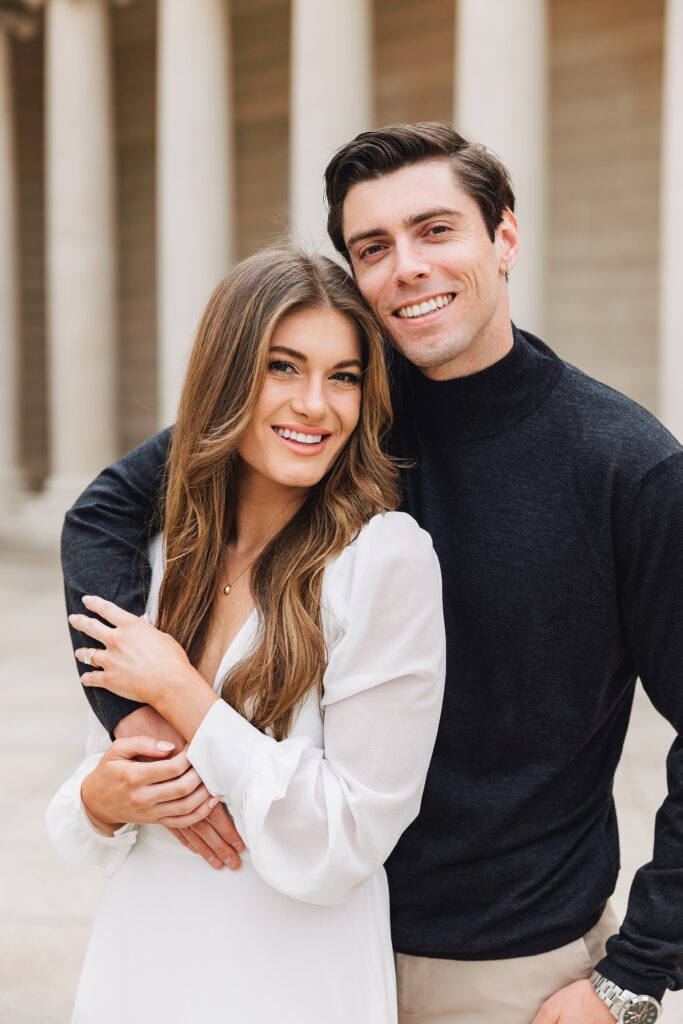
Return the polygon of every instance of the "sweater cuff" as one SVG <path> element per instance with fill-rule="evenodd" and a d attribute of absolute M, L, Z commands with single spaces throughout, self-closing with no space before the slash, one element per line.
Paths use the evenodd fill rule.
<path fill-rule="evenodd" d="M 277 744 L 275 740 L 261 733 L 222 699 L 215 702 L 208 711 L 197 730 L 187 751 L 188 758 L 212 796 L 217 796 L 231 809 L 240 811 L 244 795 L 255 773 Z"/>
<path fill-rule="evenodd" d="M 667 989 L 654 981 L 650 976 L 638 974 L 622 967 L 609 956 L 605 956 L 595 967 L 595 970 L 621 988 L 629 991 L 637 995 L 648 995 L 661 1002 Z"/>

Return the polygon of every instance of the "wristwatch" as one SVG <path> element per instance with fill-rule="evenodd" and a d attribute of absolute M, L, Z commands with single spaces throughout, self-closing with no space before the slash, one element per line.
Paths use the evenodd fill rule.
<path fill-rule="evenodd" d="M 655 1024 L 660 1018 L 663 1012 L 661 1004 L 651 996 L 645 995 L 638 995 L 621 988 L 594 970 L 590 978 L 591 985 L 596 993 L 608 1008 L 619 1024 Z"/>

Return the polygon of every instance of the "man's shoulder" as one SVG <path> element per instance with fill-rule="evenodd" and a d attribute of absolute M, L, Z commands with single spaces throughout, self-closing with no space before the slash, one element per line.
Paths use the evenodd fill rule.
<path fill-rule="evenodd" d="M 561 422 L 568 442 L 610 462 L 640 474 L 675 455 L 683 453 L 683 446 L 652 413 L 636 401 L 570 363 L 561 359 L 563 371 L 551 396 L 555 414 Z"/>

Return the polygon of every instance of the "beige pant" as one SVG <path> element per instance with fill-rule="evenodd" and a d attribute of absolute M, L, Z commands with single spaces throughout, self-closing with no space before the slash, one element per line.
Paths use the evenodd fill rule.
<path fill-rule="evenodd" d="M 604 956 L 605 942 L 619 927 L 616 916 L 608 904 L 600 922 L 583 937 L 567 945 L 539 955 L 494 961 L 464 961 L 396 955 L 399 1019 L 399 1024 L 530 1024 L 544 1000 L 561 988 L 579 979 L 589 977 L 594 965 Z"/>

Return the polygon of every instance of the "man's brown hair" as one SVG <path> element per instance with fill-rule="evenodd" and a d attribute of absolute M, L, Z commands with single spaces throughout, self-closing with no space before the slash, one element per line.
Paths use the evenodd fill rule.
<path fill-rule="evenodd" d="M 349 189 L 358 183 L 381 177 L 413 164 L 432 159 L 446 159 L 450 161 L 457 179 L 467 194 L 477 203 L 492 242 L 505 209 L 514 210 L 515 198 L 509 173 L 498 157 L 484 146 L 466 139 L 444 122 L 422 122 L 413 124 L 393 124 L 377 130 L 364 132 L 338 150 L 325 170 L 325 188 L 328 207 L 328 233 L 337 251 L 349 261 L 349 255 L 343 238 L 343 204 Z"/>

